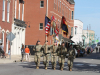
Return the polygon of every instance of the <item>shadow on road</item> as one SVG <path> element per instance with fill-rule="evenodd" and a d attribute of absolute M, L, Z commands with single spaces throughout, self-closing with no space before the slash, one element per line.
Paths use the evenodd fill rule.
<path fill-rule="evenodd" d="M 100 53 L 93 53 L 95 52 L 89 54 L 82 56 L 84 57 L 79 57 L 77 58 L 86 59 L 93 59 L 100 60 Z"/>

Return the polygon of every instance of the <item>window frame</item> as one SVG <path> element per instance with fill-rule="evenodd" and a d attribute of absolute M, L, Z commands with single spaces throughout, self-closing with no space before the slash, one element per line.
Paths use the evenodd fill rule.
<path fill-rule="evenodd" d="M 75 27 L 75 36 L 77 33 L 77 27 Z"/>
<path fill-rule="evenodd" d="M 74 11 L 71 11 L 71 20 L 74 20 Z M 72 14 L 72 12 L 73 12 L 73 13 Z"/>
<path fill-rule="evenodd" d="M 7 22 L 9 22 L 10 16 L 10 2 L 8 0 L 7 5 Z"/>
<path fill-rule="evenodd" d="M 5 21 L 5 8 L 6 0 L 3 0 L 3 4 L 2 13 L 2 21 Z"/>
<path fill-rule="evenodd" d="M 39 26 L 39 30 L 44 30 L 40 28 L 41 26 L 40 25 L 44 23 L 40 23 Z M 43 27 L 43 26 L 42 25 L 42 27 Z"/>
<path fill-rule="evenodd" d="M 73 27 L 71 27 L 71 36 L 73 36 Z"/>
<path fill-rule="evenodd" d="M 44 8 L 44 1 L 45 0 L 40 0 L 40 8 Z M 41 7 L 41 2 L 43 1 L 43 7 Z"/>

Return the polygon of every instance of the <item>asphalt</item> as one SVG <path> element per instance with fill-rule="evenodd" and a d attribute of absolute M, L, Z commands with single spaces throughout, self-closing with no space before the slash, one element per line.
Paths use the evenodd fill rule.
<path fill-rule="evenodd" d="M 33 61 L 29 62 L 22 62 L 10 63 L 0 64 L 0 75 L 67 75 L 65 74 L 72 75 L 80 75 L 78 74 L 83 75 L 92 75 L 97 74 L 95 75 L 100 75 L 100 53 L 95 53 L 95 50 L 94 52 L 88 55 L 86 55 L 83 57 L 76 58 L 74 61 L 73 71 L 71 72 L 68 71 L 67 58 L 66 59 L 64 70 L 62 71 L 59 70 L 59 66 L 57 62 L 57 66 L 56 70 L 53 70 L 51 67 L 51 63 L 50 63 L 48 68 L 46 71 L 44 68 L 43 62 L 41 61 L 40 69 L 35 69 L 36 67 L 34 62 Z"/>

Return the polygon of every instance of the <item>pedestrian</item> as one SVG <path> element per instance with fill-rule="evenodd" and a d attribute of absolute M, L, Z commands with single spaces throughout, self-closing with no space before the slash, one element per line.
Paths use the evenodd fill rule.
<path fill-rule="evenodd" d="M 98 47 L 96 47 L 96 54 L 98 51 Z"/>
<path fill-rule="evenodd" d="M 22 55 L 21 61 L 23 62 L 25 51 L 24 45 L 22 45 L 21 52 L 21 57 Z"/>
<path fill-rule="evenodd" d="M 50 47 L 53 45 L 48 45 L 48 41 L 47 40 L 43 46 L 44 50 L 43 53 L 44 51 L 43 62 L 45 66 L 46 71 L 48 66 L 49 66 L 50 54 L 51 54 Z"/>
<path fill-rule="evenodd" d="M 61 47 L 60 45 L 58 52 L 59 50 L 58 55 L 59 56 L 58 60 L 61 72 L 63 70 L 64 66 L 64 64 L 67 52 L 67 48 L 65 46 L 65 42 L 62 42 Z"/>
<path fill-rule="evenodd" d="M 72 71 L 73 63 L 74 60 L 76 56 L 75 51 L 72 47 L 72 46 L 71 44 L 68 52 L 69 57 L 68 55 L 68 63 L 69 71 Z"/>
<path fill-rule="evenodd" d="M 10 48 L 9 47 L 8 54 L 8 58 L 10 58 L 11 52 Z"/>
<path fill-rule="evenodd" d="M 29 58 L 30 50 L 27 45 L 25 49 L 26 60 L 27 62 L 27 58 L 29 62 Z"/>
<path fill-rule="evenodd" d="M 3 45 L 4 44 L 0 43 L 0 57 L 2 58 L 4 52 Z"/>
<path fill-rule="evenodd" d="M 35 55 L 34 60 L 36 65 L 36 69 L 39 69 L 40 63 L 40 59 L 42 51 L 42 45 L 40 45 L 40 41 L 38 39 L 36 47 L 34 47 L 36 48 L 32 50 L 35 51 Z"/>
<path fill-rule="evenodd" d="M 51 57 L 52 69 L 56 70 L 56 66 L 57 58 L 57 53 L 58 49 L 56 41 L 55 41 L 53 46 L 51 47 L 52 49 L 51 53 Z"/>

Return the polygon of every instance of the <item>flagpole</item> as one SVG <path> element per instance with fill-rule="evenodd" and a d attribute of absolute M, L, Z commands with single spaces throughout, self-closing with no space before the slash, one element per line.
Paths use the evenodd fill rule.
<path fill-rule="evenodd" d="M 46 16 L 48 16 L 48 0 L 46 0 Z M 46 46 L 46 54 L 47 52 L 47 34 L 46 36 L 46 40 L 45 38 L 46 44 L 45 48 Z"/>

